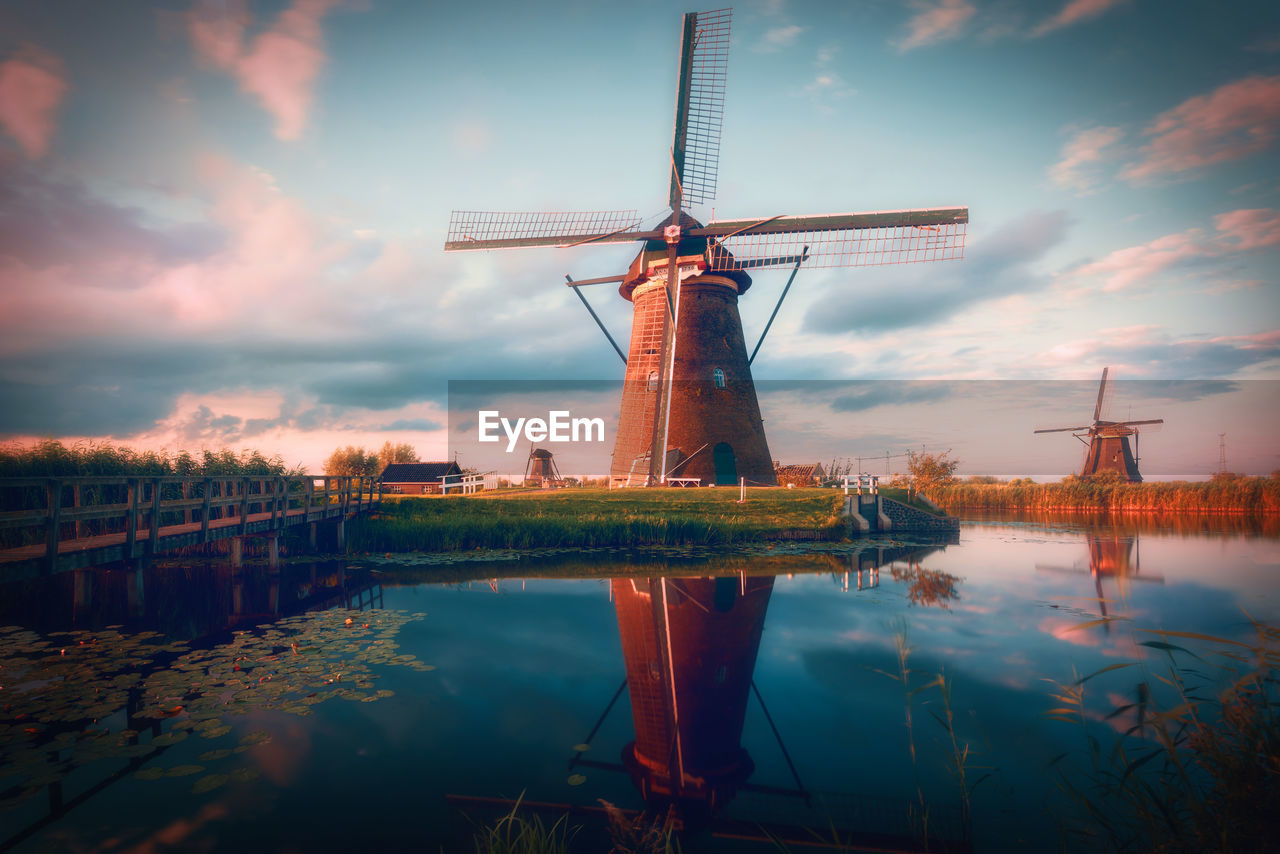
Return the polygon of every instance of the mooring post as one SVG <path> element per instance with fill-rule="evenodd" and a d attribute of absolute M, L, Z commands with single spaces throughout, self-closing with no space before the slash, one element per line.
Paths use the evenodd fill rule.
<path fill-rule="evenodd" d="M 343 552 L 345 549 L 345 518 L 339 517 L 336 522 L 336 530 L 337 548 L 338 552 Z"/>
<path fill-rule="evenodd" d="M 92 598 L 92 582 L 93 570 L 83 569 L 74 572 L 73 598 L 73 614 L 78 619 L 87 615 L 90 609 Z"/>
<path fill-rule="evenodd" d="M 128 562 L 130 576 L 126 584 L 127 607 L 132 618 L 141 618 L 145 612 L 145 594 L 144 569 L 145 561 L 141 559 L 133 559 Z"/>
<path fill-rule="evenodd" d="M 317 550 L 317 535 L 318 523 L 313 521 L 309 523 L 309 549 L 312 553 Z"/>
<path fill-rule="evenodd" d="M 268 566 L 274 569 L 279 567 L 279 534 L 272 534 L 268 539 Z"/>
<path fill-rule="evenodd" d="M 740 500 L 736 503 L 745 503 L 745 477 L 740 479 Z"/>
<path fill-rule="evenodd" d="M 237 568 L 241 567 L 243 563 L 243 538 L 239 536 L 231 537 L 230 546 L 230 560 L 232 567 Z"/>
<path fill-rule="evenodd" d="M 249 490 L 250 480 L 247 478 L 241 478 L 241 485 L 242 493 L 241 497 L 239 527 L 241 535 L 247 533 L 248 514 L 249 506 Z"/>

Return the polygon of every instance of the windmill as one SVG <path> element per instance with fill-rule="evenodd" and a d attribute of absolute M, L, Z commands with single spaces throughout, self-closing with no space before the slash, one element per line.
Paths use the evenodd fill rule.
<path fill-rule="evenodd" d="M 563 480 L 554 461 L 554 457 L 551 451 L 540 448 L 531 448 L 523 481 L 524 485 L 553 486 L 561 485 Z"/>
<path fill-rule="evenodd" d="M 632 210 L 581 212 L 452 212 L 445 251 L 641 242 L 641 250 L 624 274 L 568 282 L 627 367 L 610 478 L 619 485 L 662 485 L 675 459 L 683 477 L 736 486 L 740 477 L 763 485 L 777 483 L 749 367 L 760 345 L 748 356 L 737 302 L 752 284 L 748 270 L 792 266 L 792 273 L 761 336 L 761 344 L 801 264 L 817 267 L 870 266 L 962 258 L 968 217 L 966 207 L 797 216 L 784 214 L 700 223 L 685 208 L 715 198 L 729 43 L 731 9 L 683 15 L 668 198 L 670 213 L 650 227 Z M 629 352 L 624 354 L 587 300 L 582 287 L 618 282 L 620 295 L 634 305 Z"/>
<path fill-rule="evenodd" d="M 1137 445 L 1140 426 L 1163 424 L 1163 419 L 1112 421 L 1101 420 L 1109 368 L 1104 367 L 1094 412 L 1092 423 L 1084 426 L 1044 429 L 1036 429 L 1034 433 L 1072 432 L 1087 448 L 1081 475 L 1087 476 L 1107 471 L 1113 471 L 1125 476 L 1130 482 L 1143 482 L 1138 467 Z M 1128 436 L 1134 436 L 1134 450 L 1130 451 Z"/>

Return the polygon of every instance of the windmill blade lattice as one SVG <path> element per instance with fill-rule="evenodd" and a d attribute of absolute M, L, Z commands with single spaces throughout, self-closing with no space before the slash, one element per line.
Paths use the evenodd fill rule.
<path fill-rule="evenodd" d="M 527 211 L 452 211 L 445 246 L 446 251 L 559 246 L 590 242 L 610 243 L 634 241 L 647 235 L 640 231 L 641 220 L 635 210 L 608 211 L 531 212 Z"/>
<path fill-rule="evenodd" d="M 934 209 L 796 217 L 781 217 L 753 226 L 751 221 L 714 222 L 704 230 L 712 234 L 729 232 L 725 237 L 709 241 L 710 262 L 714 269 L 730 270 L 792 264 L 808 246 L 807 268 L 862 267 L 961 259 L 964 253 L 968 216 L 967 209 Z"/>
<path fill-rule="evenodd" d="M 677 95 L 677 107 L 672 151 L 673 169 L 671 196 L 673 207 L 680 198 L 686 203 L 701 203 L 715 198 L 718 173 L 718 157 L 724 110 L 724 98 L 727 75 L 731 8 L 686 15 L 686 30 L 682 38 L 681 73 Z"/>

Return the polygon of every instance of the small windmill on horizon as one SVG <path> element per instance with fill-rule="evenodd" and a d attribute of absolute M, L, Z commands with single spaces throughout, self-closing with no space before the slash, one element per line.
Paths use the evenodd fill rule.
<path fill-rule="evenodd" d="M 749 368 L 801 264 L 817 267 L 872 266 L 962 258 L 968 219 L 967 207 L 795 216 L 785 214 L 701 223 L 686 212 L 685 205 L 715 198 L 728 55 L 731 9 L 683 15 L 673 142 L 670 153 L 669 215 L 647 228 L 633 210 L 582 212 L 452 212 L 445 251 L 642 242 L 641 250 L 624 274 L 568 282 L 627 366 L 610 478 L 617 485 L 661 485 L 674 474 L 706 484 L 777 483 Z M 754 350 L 749 357 L 737 304 L 752 282 L 747 270 L 790 266 L 794 269 Z M 624 354 L 586 299 L 583 286 L 618 282 L 620 294 L 634 305 L 629 352 Z"/>
<path fill-rule="evenodd" d="M 1107 386 L 1109 367 L 1104 367 L 1091 424 L 1073 427 L 1038 429 L 1033 433 L 1072 432 L 1086 447 L 1085 461 L 1080 476 L 1087 476 L 1107 471 L 1113 471 L 1125 476 L 1130 482 L 1143 482 L 1138 466 L 1137 446 L 1140 426 L 1151 426 L 1163 424 L 1163 419 L 1115 421 L 1101 420 Z M 1134 448 L 1131 452 L 1128 440 L 1131 435 L 1134 439 Z"/>

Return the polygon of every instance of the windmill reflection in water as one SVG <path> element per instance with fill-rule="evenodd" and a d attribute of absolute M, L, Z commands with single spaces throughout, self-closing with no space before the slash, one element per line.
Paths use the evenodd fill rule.
<path fill-rule="evenodd" d="M 583 743 L 568 761 L 568 768 L 612 771 L 627 774 L 646 805 L 641 811 L 573 804 L 521 800 L 519 806 L 558 818 L 569 813 L 577 820 L 625 821 L 633 828 L 659 828 L 685 838 L 705 833 L 716 837 L 813 846 L 830 839 L 832 847 L 908 851 L 970 851 L 968 833 L 957 813 L 949 823 L 945 810 L 931 807 L 929 837 L 922 837 L 911 816 L 915 802 L 860 794 L 820 792 L 807 788 L 761 691 L 753 677 L 775 576 L 740 573 L 697 577 L 658 576 L 613 578 L 609 583 L 620 634 L 626 675 Z M 756 765 L 742 745 L 748 705 L 754 695 L 791 777 L 781 785 L 751 781 Z M 877 580 L 859 589 L 876 589 L 881 566 L 919 568 L 919 560 L 936 546 L 872 549 L 874 564 L 864 555 L 826 556 L 831 563 L 847 565 L 848 572 L 831 572 L 838 585 L 848 590 L 848 575 Z M 634 734 L 616 762 L 587 759 L 585 752 L 624 693 L 629 695 Z M 450 801 L 461 808 L 517 808 L 516 800 L 450 795 Z M 751 818 L 732 817 L 725 812 L 731 801 L 749 799 L 732 812 Z"/>

